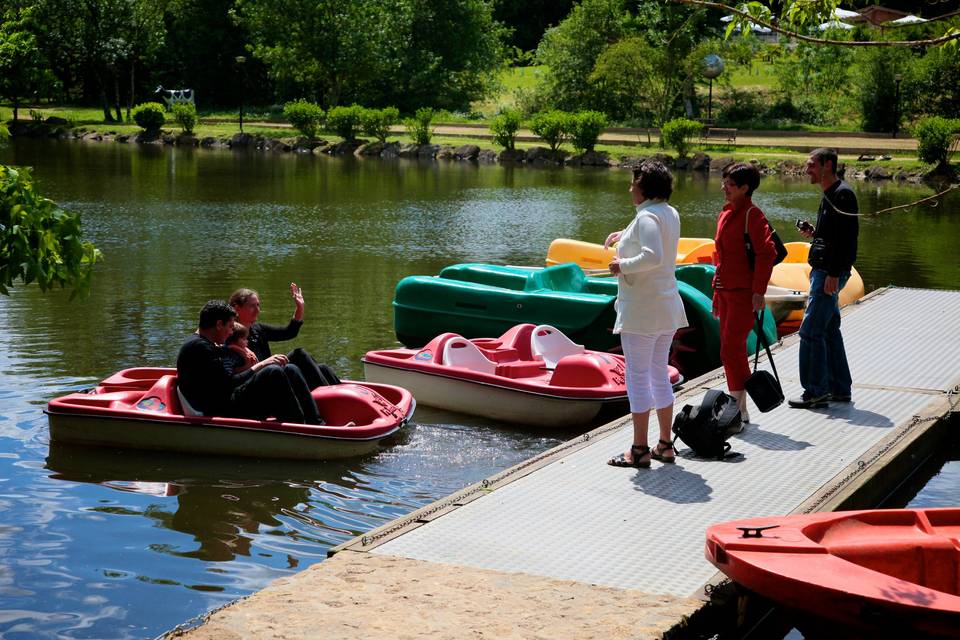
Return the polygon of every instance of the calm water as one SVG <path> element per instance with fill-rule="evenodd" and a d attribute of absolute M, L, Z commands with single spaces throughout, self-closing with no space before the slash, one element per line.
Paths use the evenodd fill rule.
<path fill-rule="evenodd" d="M 0 148 L 0 163 L 33 166 L 46 195 L 83 214 L 85 231 L 104 253 L 89 300 L 69 303 L 64 292 L 42 295 L 31 286 L 0 300 L 0 635 L 7 637 L 143 638 L 153 636 L 183 621 L 323 559 L 327 548 L 560 443 L 565 435 L 537 433 L 419 408 L 415 425 L 378 455 L 332 464 L 269 462 L 51 447 L 43 406 L 49 398 L 89 386 L 125 366 L 171 366 L 180 342 L 194 328 L 198 309 L 209 298 L 222 298 L 241 285 L 260 290 L 265 322 L 285 322 L 294 308 L 285 289 L 294 280 L 305 289 L 307 322 L 297 342 L 350 377 L 362 376 L 359 358 L 366 350 L 393 345 L 391 301 L 394 285 L 403 275 L 435 273 L 446 264 L 465 261 L 541 264 L 550 241 L 560 236 L 599 241 L 631 218 L 625 172 L 521 169 L 454 163 L 391 162 L 188 150 L 147 149 L 111 144 L 19 142 Z M 863 221 L 859 268 L 868 289 L 889 284 L 943 288 L 956 287 L 960 271 L 954 252 L 955 227 L 947 213 L 960 209 L 960 198 L 947 206 Z M 712 236 L 721 198 L 717 177 L 680 176 L 674 202 L 683 216 L 684 236 Z M 767 178 L 756 198 L 787 240 L 796 240 L 793 219 L 811 214 L 819 200 L 812 186 Z M 875 209 L 930 194 L 925 188 L 857 184 L 863 209 Z M 936 500 L 956 504 L 958 471 L 948 465 L 941 476 L 949 486 Z"/>

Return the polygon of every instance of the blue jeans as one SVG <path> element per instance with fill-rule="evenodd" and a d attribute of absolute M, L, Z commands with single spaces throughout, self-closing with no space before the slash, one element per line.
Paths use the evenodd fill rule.
<path fill-rule="evenodd" d="M 817 397 L 830 393 L 838 395 L 850 395 L 852 382 L 840 329 L 841 321 L 837 293 L 826 295 L 823 290 L 825 280 L 828 274 L 824 270 L 812 269 L 810 276 L 809 297 L 800 330 L 799 365 L 800 380 L 806 396 Z M 843 288 L 851 274 L 845 273 L 839 278 L 839 289 Z"/>

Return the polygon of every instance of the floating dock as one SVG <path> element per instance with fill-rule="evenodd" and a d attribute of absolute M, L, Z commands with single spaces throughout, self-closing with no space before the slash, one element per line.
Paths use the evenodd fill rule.
<path fill-rule="evenodd" d="M 873 506 L 940 444 L 960 395 L 960 291 L 885 288 L 844 309 L 842 329 L 854 382 L 853 401 L 813 410 L 791 409 L 785 404 L 766 415 L 752 409 L 752 422 L 729 442 L 739 456 L 723 462 L 693 458 L 681 444 L 676 465 L 653 464 L 651 470 L 609 467 L 606 460 L 629 447 L 633 432 L 628 418 L 617 420 L 331 550 L 333 557 L 209 616 L 201 626 L 184 632 L 189 638 L 281 637 L 382 638 L 431 637 L 458 638 L 655 638 L 675 629 L 704 605 L 704 592 L 722 577 L 703 556 L 704 531 L 711 523 L 758 516 Z M 797 335 L 776 345 L 774 355 L 787 398 L 799 395 Z M 691 381 L 677 399 L 676 409 L 697 402 L 709 388 L 726 388 L 722 371 Z"/>

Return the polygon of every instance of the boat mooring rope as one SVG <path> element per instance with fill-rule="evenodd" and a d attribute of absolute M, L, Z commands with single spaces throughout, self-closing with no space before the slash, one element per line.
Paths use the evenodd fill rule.
<path fill-rule="evenodd" d="M 816 511 L 839 491 L 898 444 L 919 425 L 942 420 L 948 418 L 957 408 L 960 403 L 960 385 L 946 392 L 948 403 L 946 410 L 942 413 L 924 417 L 914 414 L 910 423 L 901 428 L 893 438 L 866 460 L 858 460 L 856 467 L 849 472 L 826 491 L 818 497 L 816 501 L 804 509 L 802 513 L 811 513 Z"/>

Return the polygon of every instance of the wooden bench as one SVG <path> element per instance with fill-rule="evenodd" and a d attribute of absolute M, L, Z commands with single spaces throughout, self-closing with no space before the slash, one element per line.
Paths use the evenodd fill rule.
<path fill-rule="evenodd" d="M 701 142 L 709 142 L 712 140 L 723 140 L 729 143 L 736 143 L 737 129 L 735 128 L 724 128 L 706 127 L 701 135 Z"/>

